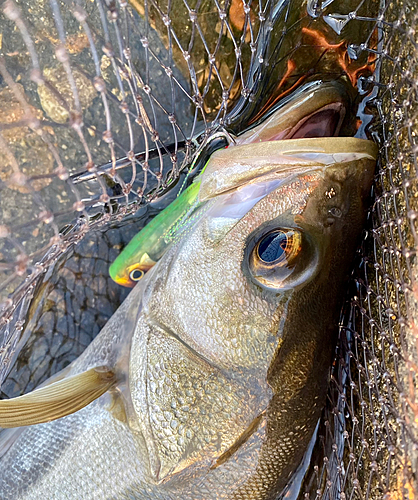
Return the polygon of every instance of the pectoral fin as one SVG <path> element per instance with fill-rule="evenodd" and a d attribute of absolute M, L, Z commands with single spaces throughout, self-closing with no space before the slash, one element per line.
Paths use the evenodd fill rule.
<path fill-rule="evenodd" d="M 82 373 L 57 381 L 19 397 L 0 401 L 0 427 L 7 428 L 32 425 L 52 421 L 78 411 L 92 402 L 103 394 L 115 383 L 116 379 L 114 372 L 107 367 L 96 367 Z"/>

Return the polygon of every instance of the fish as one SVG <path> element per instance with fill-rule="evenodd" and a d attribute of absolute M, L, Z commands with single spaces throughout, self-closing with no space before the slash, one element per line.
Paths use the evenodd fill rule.
<path fill-rule="evenodd" d="M 305 85 L 274 109 L 258 123 L 239 135 L 229 134 L 229 147 L 266 141 L 314 137 L 329 137 L 338 136 L 345 119 L 349 113 L 350 103 L 348 96 L 348 87 L 337 81 L 326 82 L 313 81 Z M 175 238 L 177 233 L 197 207 L 201 176 L 204 172 L 204 168 L 201 174 L 167 207 L 133 238 L 110 266 L 109 274 L 116 283 L 128 287 L 133 287 L 156 262 Z"/>
<path fill-rule="evenodd" d="M 334 138 L 303 138 L 244 144 L 213 153 L 200 180 L 199 206 L 192 220 L 135 287 L 86 351 L 50 384 L 21 397 L 0 402 L 0 423 L 1 427 L 29 426 L 7 430 L 2 436 L 0 482 L 0 496 L 4 499 L 91 499 L 96 498 L 269 500 L 283 491 L 301 461 L 323 408 L 338 328 L 338 319 L 353 258 L 363 226 L 378 151 L 372 141 L 338 136 Z"/>

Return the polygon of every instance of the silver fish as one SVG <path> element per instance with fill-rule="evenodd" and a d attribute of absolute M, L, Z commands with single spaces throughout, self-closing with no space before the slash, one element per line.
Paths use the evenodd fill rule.
<path fill-rule="evenodd" d="M 276 141 L 238 146 L 214 153 L 202 177 L 199 199 L 202 203 L 176 244 L 172 245 L 136 287 L 87 350 L 71 365 L 64 378 L 32 393 L 31 414 L 42 413 L 45 404 L 50 406 L 39 422 L 76 411 L 78 399 L 95 400 L 85 408 L 51 422 L 6 431 L 3 436 L 0 481 L 1 499 L 125 499 L 271 499 L 283 490 L 301 460 L 323 407 L 344 289 L 363 222 L 376 159 L 376 147 L 372 142 L 350 138 L 326 138 Z M 5 403 L 0 412 L 0 425 L 15 425 L 19 418 Z"/>

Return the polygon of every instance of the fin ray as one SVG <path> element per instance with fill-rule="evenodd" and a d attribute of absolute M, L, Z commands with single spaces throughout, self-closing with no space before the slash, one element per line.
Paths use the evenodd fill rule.
<path fill-rule="evenodd" d="M 7 428 L 18 427 L 48 422 L 76 412 L 89 404 L 106 392 L 117 381 L 114 372 L 107 367 L 96 367 L 79 374 L 59 380 L 19 397 L 0 401 L 0 427 Z"/>

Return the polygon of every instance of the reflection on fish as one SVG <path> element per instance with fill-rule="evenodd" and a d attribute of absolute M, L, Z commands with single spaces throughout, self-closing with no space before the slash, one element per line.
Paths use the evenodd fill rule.
<path fill-rule="evenodd" d="M 7 431 L 3 436 L 0 478 L 0 497 L 6 499 L 91 499 L 96 498 L 179 499 L 270 499 L 283 490 L 302 457 L 323 407 L 344 287 L 364 220 L 365 206 L 373 175 L 376 152 L 374 143 L 352 138 L 321 138 L 246 144 L 214 153 L 200 181 L 199 206 L 191 222 L 136 287 L 87 350 L 73 363 L 65 377 L 30 395 L 32 404 L 23 398 L 0 405 L 0 425 L 21 425 L 16 409 L 25 406 L 29 423 L 43 422 L 42 405 L 48 399 L 50 419 L 68 415 L 51 422 Z M 98 398 L 90 404 L 95 379 Z M 67 398 L 69 381 L 76 387 Z M 90 385 L 86 391 L 82 386 L 87 377 Z"/>
<path fill-rule="evenodd" d="M 312 82 L 302 88 L 270 116 L 259 124 L 235 138 L 231 136 L 232 142 L 230 146 L 277 140 L 313 137 L 330 137 L 338 135 L 347 112 L 347 89 L 337 82 Z M 176 238 L 176 234 L 182 230 L 188 219 L 198 206 L 198 196 L 200 185 L 200 175 L 175 201 L 153 219 L 150 224 L 135 236 L 112 264 L 109 269 L 110 275 L 114 281 L 124 286 L 133 287 L 155 263 L 159 259 L 166 249 Z M 235 154 L 231 154 L 234 162 Z"/>

